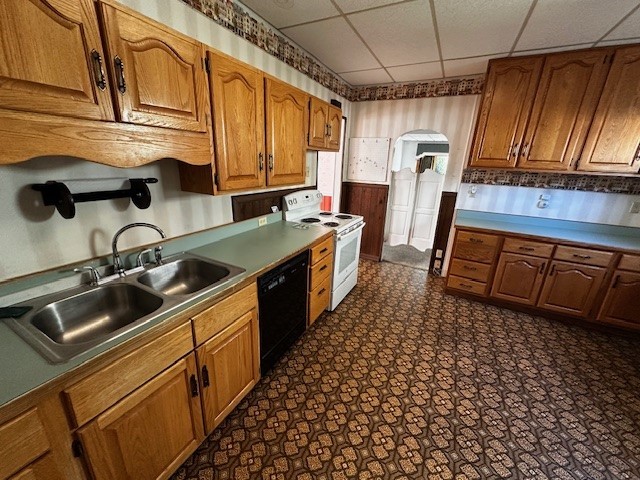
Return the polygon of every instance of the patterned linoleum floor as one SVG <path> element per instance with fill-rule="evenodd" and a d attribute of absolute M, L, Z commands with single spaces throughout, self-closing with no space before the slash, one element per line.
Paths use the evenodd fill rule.
<path fill-rule="evenodd" d="M 442 279 L 427 278 L 427 272 L 393 264 L 362 261 L 358 286 L 332 314 L 325 313 L 285 357 L 178 471 L 173 479 L 483 479 L 640 479 L 640 341 L 637 336 L 605 334 L 444 295 Z"/>

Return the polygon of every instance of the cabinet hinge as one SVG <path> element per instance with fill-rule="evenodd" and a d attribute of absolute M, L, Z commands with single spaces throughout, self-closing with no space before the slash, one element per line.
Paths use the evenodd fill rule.
<path fill-rule="evenodd" d="M 72 450 L 74 457 L 78 458 L 84 456 L 84 449 L 81 442 L 77 439 L 72 442 Z"/>
<path fill-rule="evenodd" d="M 208 57 L 205 57 L 203 60 L 204 68 L 205 70 L 208 74 L 211 73 L 211 68 L 210 61 Z"/>

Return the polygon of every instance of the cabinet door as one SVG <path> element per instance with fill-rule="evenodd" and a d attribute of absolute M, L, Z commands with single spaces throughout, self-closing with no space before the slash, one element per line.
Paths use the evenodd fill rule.
<path fill-rule="evenodd" d="M 197 351 L 201 380 L 205 421 L 207 434 L 211 433 L 235 407 L 253 387 L 259 378 L 259 339 L 257 315 L 257 311 L 253 309 L 243 315 L 226 329 L 204 344 Z"/>
<path fill-rule="evenodd" d="M 114 95 L 122 122 L 201 132 L 207 131 L 205 115 L 209 109 L 209 97 L 206 85 L 206 74 L 203 63 L 204 51 L 200 43 L 118 6 L 102 4 L 103 17 L 109 56 L 109 65 L 112 72 Z"/>
<path fill-rule="evenodd" d="M 567 170 L 573 168 L 582 150 L 610 65 L 608 61 L 614 50 L 598 50 L 583 52 L 572 52 L 547 56 L 536 94 L 530 121 L 520 153 L 517 167 L 537 169 Z"/>
<path fill-rule="evenodd" d="M 491 61 L 473 144 L 470 165 L 476 167 L 514 167 L 516 162 L 531 110 L 544 58 L 540 57 L 519 58 L 515 59 L 511 58 Z"/>
<path fill-rule="evenodd" d="M 640 329 L 640 273 L 636 273 L 617 271 L 614 276 L 610 285 L 598 318 L 601 321 Z"/>
<path fill-rule="evenodd" d="M 309 124 L 308 145 L 311 147 L 316 147 L 322 149 L 326 147 L 329 134 L 329 105 L 326 103 L 312 96 L 309 103 Z"/>
<path fill-rule="evenodd" d="M 589 313 L 604 278 L 606 272 L 605 268 L 553 261 L 543 287 L 538 306 L 550 310 L 582 317 L 586 317 Z"/>
<path fill-rule="evenodd" d="M 104 57 L 93 0 L 3 0 L 0 4 L 0 108 L 98 120 L 115 120 L 107 79 L 104 74 Z"/>
<path fill-rule="evenodd" d="M 256 69 L 215 54 L 208 52 L 211 66 L 210 83 L 213 101 L 214 124 L 217 172 L 219 179 L 219 191 L 260 187 L 265 186 L 264 129 L 264 90 L 262 73 Z"/>
<path fill-rule="evenodd" d="M 327 139 L 327 145 L 328 149 L 339 151 L 341 144 L 342 116 L 342 112 L 339 108 L 329 105 L 329 135 Z"/>
<path fill-rule="evenodd" d="M 306 115 L 307 95 L 302 92 L 274 79 L 266 79 L 266 122 L 268 169 L 268 178 L 267 182 L 269 186 L 295 184 L 304 183 L 306 167 Z"/>
<path fill-rule="evenodd" d="M 593 120 L 578 169 L 588 171 L 623 172 L 638 172 L 640 168 L 640 129 L 640 88 L 640 46 L 616 49 L 609 74 Z"/>
<path fill-rule="evenodd" d="M 192 353 L 175 364 L 106 411 L 78 432 L 85 449 L 86 458 L 95 479 L 115 480 L 122 479 L 151 480 L 159 477 L 166 478 L 198 447 L 204 438 L 201 407 L 196 376 L 196 358 Z"/>
<path fill-rule="evenodd" d="M 535 305 L 544 279 L 544 275 L 547 264 L 547 260 L 528 256 L 508 253 L 502 253 L 498 265 L 491 293 L 491 297 L 510 301 L 527 305 Z"/>

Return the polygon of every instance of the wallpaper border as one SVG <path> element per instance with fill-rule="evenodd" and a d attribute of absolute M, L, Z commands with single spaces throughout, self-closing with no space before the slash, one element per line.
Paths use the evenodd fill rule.
<path fill-rule="evenodd" d="M 337 94 L 352 102 L 363 101 L 405 99 L 481 94 L 484 84 L 484 74 L 448 79 L 437 79 L 425 81 L 366 86 L 351 86 L 300 48 L 293 44 L 276 30 L 254 18 L 239 5 L 230 0 L 179 0 L 205 15 L 221 26 L 229 30 L 287 64 Z"/>

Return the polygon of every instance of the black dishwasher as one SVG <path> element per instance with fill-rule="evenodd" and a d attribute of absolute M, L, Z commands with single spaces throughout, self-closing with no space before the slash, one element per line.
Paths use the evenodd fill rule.
<path fill-rule="evenodd" d="M 302 334 L 306 328 L 307 278 L 309 253 L 306 251 L 269 271 L 258 278 L 259 319 L 260 333 L 261 371 L 263 375 L 272 368 L 276 362 Z"/>

